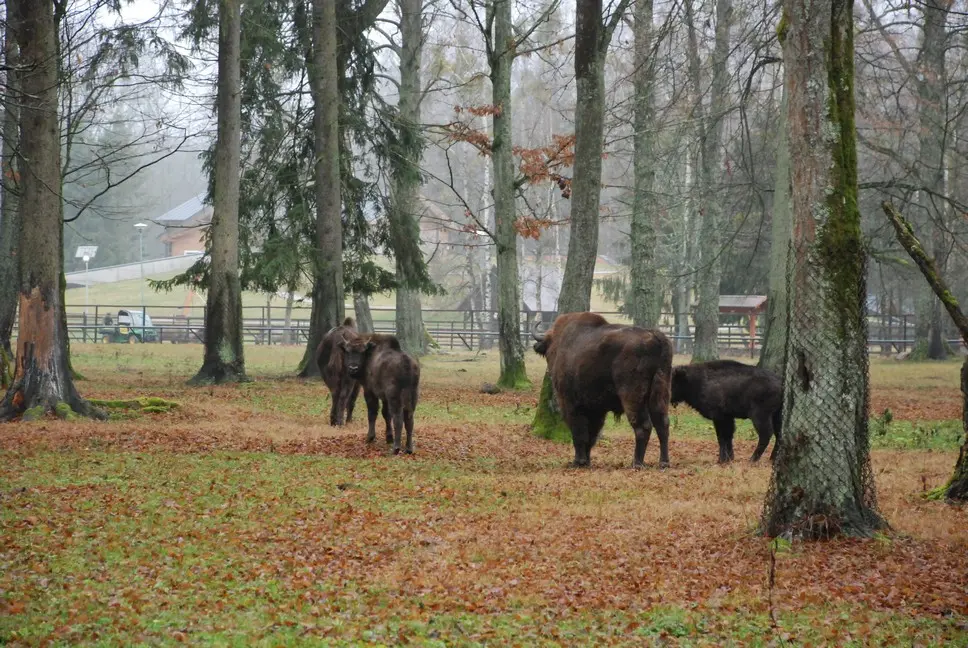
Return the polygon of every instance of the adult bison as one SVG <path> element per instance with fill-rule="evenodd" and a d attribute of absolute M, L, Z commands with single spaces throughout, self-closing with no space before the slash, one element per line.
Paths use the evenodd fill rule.
<path fill-rule="evenodd" d="M 420 368 L 416 359 L 401 349 L 399 342 L 395 336 L 380 334 L 368 334 L 349 338 L 340 342 L 348 374 L 362 384 L 368 411 L 368 428 L 367 443 L 375 441 L 375 423 L 380 404 L 386 425 L 386 441 L 393 444 L 394 455 L 401 451 L 402 428 L 406 428 L 406 453 L 411 454 L 414 450 L 413 435 L 414 415 L 419 393 Z"/>
<path fill-rule="evenodd" d="M 751 419 L 758 435 L 758 444 L 750 460 L 754 462 L 758 461 L 767 447 L 772 436 L 777 437 L 770 458 L 774 458 L 781 438 L 782 416 L 782 383 L 778 376 L 768 370 L 730 360 L 720 360 L 675 367 L 672 376 L 672 405 L 685 402 L 704 417 L 713 421 L 719 443 L 719 462 L 724 463 L 734 459 L 733 444 L 736 418 Z"/>
<path fill-rule="evenodd" d="M 360 388 L 358 381 L 351 377 L 345 369 L 344 353 L 339 344 L 345 338 L 358 336 L 353 318 L 346 318 L 342 325 L 331 329 L 324 336 L 317 348 L 316 358 L 323 380 L 331 392 L 332 402 L 330 417 L 330 425 L 339 426 L 351 421 L 353 411 Z"/>
<path fill-rule="evenodd" d="M 549 372 L 561 413 L 572 434 L 575 451 L 574 466 L 587 466 L 590 462 L 590 451 L 596 442 L 608 413 L 625 414 L 635 433 L 634 468 L 643 467 L 646 448 L 654 425 L 660 442 L 660 468 L 669 466 L 668 447 L 670 381 L 673 350 L 670 342 L 661 331 L 608 323 L 602 316 L 588 312 L 560 314 L 548 332 L 541 338 L 531 332 L 535 339 L 534 350 L 546 358 Z"/>

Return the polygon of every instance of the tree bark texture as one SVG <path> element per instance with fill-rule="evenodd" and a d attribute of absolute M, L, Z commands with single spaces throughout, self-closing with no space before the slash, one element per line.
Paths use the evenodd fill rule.
<path fill-rule="evenodd" d="M 575 115 L 575 157 L 573 169 L 570 221 L 570 237 L 558 307 L 558 313 L 589 311 L 598 244 L 599 229 L 604 117 L 604 56 L 601 0 L 578 0 L 576 8 L 575 66 L 577 97 Z"/>
<path fill-rule="evenodd" d="M 769 279 L 766 327 L 763 346 L 758 365 L 781 376 L 785 376 L 785 355 L 789 322 L 788 311 L 788 262 L 790 257 L 791 223 L 790 154 L 788 136 L 787 96 L 784 88 L 781 103 L 775 173 L 775 188 L 771 226 L 770 274 Z"/>
<path fill-rule="evenodd" d="M 709 110 L 705 113 L 701 139 L 701 178 L 698 197 L 701 221 L 700 236 L 700 259 L 698 277 L 698 297 L 695 318 L 695 345 L 692 359 L 694 363 L 718 359 L 719 295 L 724 251 L 722 247 L 722 194 L 714 189 L 719 186 L 722 167 L 721 141 L 725 112 L 728 75 L 727 65 L 730 43 L 730 28 L 732 5 L 730 0 L 716 0 L 715 44 L 712 59 L 712 74 Z"/>
<path fill-rule="evenodd" d="M 21 219 L 30 226 L 20 228 L 18 245 L 22 261 L 18 284 L 20 321 L 13 381 L 0 405 L 0 420 L 21 417 L 33 419 L 50 412 L 66 418 L 75 413 L 103 418 L 104 414 L 82 399 L 76 391 L 68 364 L 66 332 L 61 326 L 64 309 L 60 284 L 62 269 L 61 228 L 61 163 L 58 118 L 57 67 L 53 5 L 51 0 L 14 0 L 6 6 L 13 17 L 21 56 L 20 76 L 16 99 L 21 106 L 18 162 L 22 185 Z"/>
<path fill-rule="evenodd" d="M 634 12 L 634 54 L 635 68 L 633 80 L 634 88 L 634 191 L 631 221 L 630 314 L 635 325 L 651 329 L 658 325 L 663 300 L 656 260 L 657 233 L 659 216 L 657 204 L 654 197 L 655 167 L 655 66 L 652 59 L 653 37 L 653 0 L 638 0 Z"/>
<path fill-rule="evenodd" d="M 4 34 L 3 59 L 6 67 L 5 80 L 6 87 L 2 128 L 3 138 L 0 154 L 0 234 L 0 351 L 8 361 L 12 355 L 11 340 L 12 330 L 16 317 L 18 299 L 19 261 L 17 249 L 20 227 L 20 220 L 18 195 L 21 189 L 19 185 L 16 158 L 16 149 L 19 139 L 19 106 L 15 96 L 18 50 L 14 28 L 11 21 L 12 16 L 8 11 L 7 22 L 8 26 Z M 10 386 L 3 382 L 4 387 Z"/>
<path fill-rule="evenodd" d="M 768 535 L 818 540 L 840 534 L 867 536 L 884 524 L 877 511 L 867 429 L 869 394 L 866 313 L 865 258 L 857 199 L 856 133 L 854 120 L 853 37 L 852 0 L 785 0 L 783 37 L 786 85 L 788 93 L 793 239 L 790 288 L 790 325 L 784 386 L 783 435 L 762 519 Z"/>
<path fill-rule="evenodd" d="M 423 46 L 425 38 L 422 22 L 423 0 L 399 0 L 401 41 L 400 50 L 400 75 L 398 112 L 400 140 L 400 150 L 394 168 L 391 213 L 391 234 L 395 248 L 396 269 L 400 284 L 396 292 L 396 334 L 404 350 L 416 355 L 424 355 L 428 351 L 422 316 L 421 297 L 416 285 L 421 275 L 421 268 L 415 266 L 424 262 L 419 246 L 420 233 L 419 226 L 420 213 L 419 190 L 421 182 L 419 170 L 423 151 L 423 140 L 420 132 L 421 110 L 421 93 L 420 72 Z"/>
<path fill-rule="evenodd" d="M 521 301 L 518 270 L 515 196 L 511 99 L 511 76 L 514 57 L 512 23 L 512 0 L 493 0 L 493 34 L 490 56 L 490 71 L 492 90 L 492 105 L 494 106 L 492 160 L 494 174 L 493 189 L 495 217 L 495 236 L 498 282 L 497 300 L 500 366 L 499 386 L 511 389 L 526 388 L 530 386 L 525 367 L 520 318 Z"/>
<path fill-rule="evenodd" d="M 572 183 L 570 236 L 564 274 L 557 307 L 559 313 L 588 311 L 590 307 L 598 242 L 599 228 L 605 98 L 604 83 L 604 62 L 611 35 L 619 19 L 628 8 L 630 0 L 621 0 L 612 7 L 613 12 L 607 26 L 603 24 L 602 0 L 578 0 L 576 8 L 575 63 L 577 98 L 575 117 L 575 157 Z M 549 375 L 546 371 L 532 427 L 534 434 L 546 438 L 572 438 L 558 411 Z"/>
<path fill-rule="evenodd" d="M 310 86 L 314 104 L 314 119 L 316 218 L 317 241 L 314 268 L 312 309 L 308 344 L 301 365 L 300 377 L 319 376 L 319 371 L 315 359 L 315 351 L 324 334 L 345 319 L 342 249 L 342 235 L 339 133 L 339 115 L 340 97 L 338 86 L 336 0 L 313 0 L 313 41 Z"/>
<path fill-rule="evenodd" d="M 946 81 L 945 48 L 948 3 L 943 0 L 927 0 L 919 6 L 923 15 L 922 44 L 917 70 L 920 76 L 917 84 L 918 98 L 918 112 L 920 121 L 918 173 L 925 190 L 919 192 L 919 201 L 930 228 L 932 251 L 940 271 L 944 271 L 945 242 L 944 237 L 946 205 L 940 197 L 946 194 L 944 171 L 945 165 L 945 140 L 949 137 L 945 106 L 945 89 Z M 943 338 L 943 325 L 942 304 L 930 289 L 925 286 L 918 302 L 918 324 L 916 328 L 914 359 L 944 359 L 948 354 L 947 344 Z"/>
<path fill-rule="evenodd" d="M 881 206 L 893 225 L 898 240 L 914 261 L 924 276 L 929 287 L 946 309 L 966 345 L 968 345 L 968 318 L 962 311 L 955 297 L 948 287 L 939 269 L 933 259 L 929 257 L 914 232 L 912 227 L 890 203 L 886 202 Z M 952 478 L 944 488 L 944 496 L 951 501 L 968 501 L 968 358 L 962 365 L 960 381 L 963 401 L 963 428 L 965 436 Z"/>
<path fill-rule="evenodd" d="M 214 175 L 214 208 L 210 232 L 211 273 L 207 296 L 203 365 L 190 382 L 194 384 L 222 383 L 245 380 L 242 321 L 241 287 L 239 273 L 239 191 L 241 151 L 241 95 L 240 62 L 241 0 L 219 0 L 219 42 L 217 96 L 217 136 Z"/>
<path fill-rule="evenodd" d="M 361 333 L 370 333 L 374 332 L 374 324 L 369 303 L 369 297 L 361 293 L 356 293 L 353 297 L 353 301 L 356 325 L 357 330 Z"/>

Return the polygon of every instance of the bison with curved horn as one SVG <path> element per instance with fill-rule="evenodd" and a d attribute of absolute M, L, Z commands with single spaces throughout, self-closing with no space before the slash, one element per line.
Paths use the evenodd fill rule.
<path fill-rule="evenodd" d="M 608 413 L 625 414 L 635 433 L 634 469 L 643 467 L 646 449 L 654 426 L 660 443 L 660 468 L 669 466 L 668 444 L 670 389 L 673 351 L 671 343 L 663 333 L 657 330 L 608 323 L 601 315 L 588 312 L 560 314 L 548 332 L 539 337 L 537 321 L 531 328 L 535 352 L 546 358 L 550 377 L 564 421 L 571 431 L 575 452 L 574 467 L 590 465 L 590 451 L 596 442 Z"/>

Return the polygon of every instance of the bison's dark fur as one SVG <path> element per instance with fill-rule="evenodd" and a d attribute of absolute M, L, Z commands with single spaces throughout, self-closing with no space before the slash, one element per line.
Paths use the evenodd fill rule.
<path fill-rule="evenodd" d="M 685 402 L 703 416 L 713 421 L 719 443 L 719 461 L 724 463 L 734 459 L 733 442 L 736 418 L 751 419 L 758 434 L 758 444 L 750 460 L 758 461 L 768 445 L 772 436 L 777 437 L 770 458 L 774 458 L 781 437 L 782 389 L 781 380 L 773 373 L 764 369 L 730 360 L 720 360 L 675 367 L 672 376 L 672 404 Z"/>
<path fill-rule="evenodd" d="M 349 375 L 362 383 L 368 410 L 369 425 L 367 442 L 375 441 L 375 423 L 380 404 L 386 425 L 386 441 L 393 444 L 394 454 L 401 452 L 402 428 L 406 428 L 406 453 L 414 452 L 413 435 L 414 415 L 419 393 L 420 368 L 416 359 L 402 350 L 396 336 L 380 334 L 368 334 L 348 339 L 340 343 L 345 355 L 346 367 Z"/>
<path fill-rule="evenodd" d="M 330 424 L 335 426 L 350 422 L 355 404 L 360 388 L 359 382 L 350 376 L 345 368 L 344 353 L 339 344 L 344 339 L 357 335 L 354 320 L 348 317 L 341 326 L 333 328 L 325 335 L 317 348 L 316 355 L 317 363 L 324 381 L 331 393 L 332 401 L 330 416 Z"/>
<path fill-rule="evenodd" d="M 548 369 L 562 415 L 572 434 L 575 451 L 574 466 L 587 466 L 590 462 L 590 451 L 596 442 L 608 413 L 626 414 L 635 434 L 634 468 L 643 467 L 646 448 L 654 425 L 660 442 L 660 467 L 668 466 L 668 417 L 671 369 L 673 352 L 671 343 L 661 331 L 608 323 L 603 317 L 592 312 L 561 314 L 543 338 L 535 337 L 534 351 L 547 358 Z"/>

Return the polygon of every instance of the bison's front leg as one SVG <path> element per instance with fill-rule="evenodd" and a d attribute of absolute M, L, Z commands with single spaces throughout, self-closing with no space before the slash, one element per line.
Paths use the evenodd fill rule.
<path fill-rule="evenodd" d="M 375 424 L 380 403 L 378 398 L 365 391 L 364 394 L 364 398 L 367 406 L 368 420 L 368 433 L 366 439 L 367 443 L 372 443 L 375 439 Z"/>
<path fill-rule="evenodd" d="M 596 440 L 600 431 L 604 424 L 605 414 L 592 417 L 576 414 L 565 416 L 565 420 L 571 430 L 575 452 L 575 458 L 571 465 L 575 467 L 588 467 L 590 463 L 590 451 Z"/>
<path fill-rule="evenodd" d="M 352 419 L 352 415 L 354 410 L 356 401 L 361 387 L 359 381 L 352 381 L 352 388 L 349 392 L 346 407 L 346 413 L 345 422 L 350 423 Z"/>

